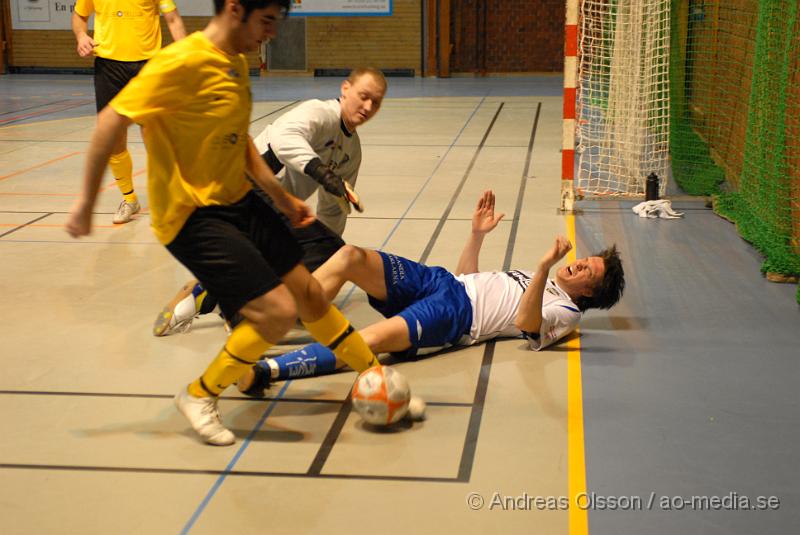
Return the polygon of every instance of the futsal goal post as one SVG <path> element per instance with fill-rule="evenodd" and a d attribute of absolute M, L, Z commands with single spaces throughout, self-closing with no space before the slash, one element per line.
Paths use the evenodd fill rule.
<path fill-rule="evenodd" d="M 761 269 L 772 280 L 794 280 L 800 276 L 800 2 L 796 0 L 567 0 L 565 49 L 562 181 L 562 209 L 571 209 L 572 195 L 609 196 L 642 196 L 649 173 L 658 174 L 662 196 L 670 179 L 687 194 L 713 196 L 715 212 L 736 223 L 737 231 L 765 257 Z"/>
<path fill-rule="evenodd" d="M 562 209 L 569 200 L 571 187 L 580 195 L 642 196 L 645 192 L 646 177 L 652 173 L 659 176 L 661 196 L 665 192 L 669 168 L 669 90 L 670 0 L 567 0 L 566 21 L 564 111 L 564 131 L 562 151 Z"/>

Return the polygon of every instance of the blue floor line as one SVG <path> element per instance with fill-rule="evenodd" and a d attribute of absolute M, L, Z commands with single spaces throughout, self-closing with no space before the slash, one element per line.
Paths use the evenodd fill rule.
<path fill-rule="evenodd" d="M 458 141 L 466 128 L 476 113 L 484 103 L 487 95 L 484 95 L 474 109 L 461 128 L 453 142 L 448 147 L 436 165 L 405 210 L 390 231 L 378 250 L 382 251 L 412 208 L 415 204 L 430 182 L 449 153 Z M 338 306 L 341 310 L 347 303 L 356 289 L 356 285 L 353 284 Z"/>
<path fill-rule="evenodd" d="M 190 518 L 180 533 L 182 535 L 187 535 L 213 497 L 251 442 L 253 438 L 262 426 L 273 410 L 293 380 L 287 380 L 275 398 L 269 405 L 254 428 L 249 434 L 237 452 L 226 467 L 224 471 L 218 478 L 205 497 Z"/>

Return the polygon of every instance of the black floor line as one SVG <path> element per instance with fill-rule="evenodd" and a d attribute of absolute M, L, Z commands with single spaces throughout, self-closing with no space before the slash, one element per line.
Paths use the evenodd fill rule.
<path fill-rule="evenodd" d="M 518 191 L 514 214 L 508 242 L 507 249 L 503 264 L 503 270 L 510 270 L 510 264 L 513 252 L 513 245 L 515 242 L 521 214 L 524 197 L 532 159 L 533 147 L 538 126 L 541 109 L 541 102 L 537 105 L 528 145 L 528 149 Z"/>
<path fill-rule="evenodd" d="M 53 214 L 53 212 L 49 212 L 39 217 L 27 222 L 12 229 L 4 233 L 0 234 L 0 238 L 2 238 L 43 219 Z"/>
<path fill-rule="evenodd" d="M 270 112 L 250 121 L 250 125 L 251 124 L 269 116 L 279 112 L 285 109 L 295 105 L 301 101 L 297 100 L 296 100 L 277 109 Z"/>
<path fill-rule="evenodd" d="M 52 215 L 58 215 L 69 214 L 69 211 L 56 211 L 34 210 L 0 210 L 0 214 L 4 213 L 13 214 L 37 214 L 46 213 Z M 358 216 L 350 216 L 349 219 L 370 220 L 380 221 L 381 220 L 396 221 L 398 217 L 385 217 L 356 215 Z M 439 221 L 440 218 L 436 217 L 405 217 L 404 221 Z M 449 221 L 471 221 L 471 218 L 450 218 Z M 94 211 L 92 215 L 110 215 L 116 212 L 100 212 Z"/>
<path fill-rule="evenodd" d="M 375 220 L 384 220 L 395 221 L 399 218 L 395 217 L 367 217 L 359 215 L 360 216 L 349 216 L 348 219 L 354 219 L 362 220 L 360 219 Z M 404 217 L 402 221 L 440 221 L 440 217 Z M 471 218 L 450 218 L 449 221 L 471 221 Z"/>
<path fill-rule="evenodd" d="M 459 148 L 474 148 L 480 146 L 477 144 L 457 144 L 453 145 L 433 144 L 424 145 L 408 144 L 374 144 L 362 143 L 362 147 L 402 147 L 425 148 L 446 148 L 450 147 Z M 486 148 L 520 148 L 525 147 L 525 145 L 485 145 Z"/>
<path fill-rule="evenodd" d="M 56 211 L 36 210 L 22 210 L 18 211 L 14 210 L 0 210 L 0 213 L 9 214 L 65 214 L 70 213 L 66 211 L 60 212 Z"/>
<path fill-rule="evenodd" d="M 342 404 L 338 413 L 307 471 L 307 476 L 315 476 L 320 475 L 329 456 L 352 410 L 352 404 L 349 394 L 346 402 Z"/>
<path fill-rule="evenodd" d="M 485 399 L 494 355 L 495 341 L 491 340 L 485 346 L 479 377 L 463 447 L 457 480 L 467 483 L 470 479 L 475 457 Z"/>
<path fill-rule="evenodd" d="M 39 104 L 5 112 L 0 113 L 0 117 L 2 116 L 29 110 L 42 107 L 58 104 L 68 101 L 72 99 L 61 99 L 63 100 L 58 100 L 41 104 Z"/>
<path fill-rule="evenodd" d="M 34 143 L 56 143 L 79 144 L 84 145 L 88 144 L 89 140 L 70 140 L 38 139 L 26 139 L 0 139 L 0 142 L 11 142 Z M 128 139 L 126 144 L 142 144 L 145 142 L 141 140 L 134 140 Z"/>
<path fill-rule="evenodd" d="M 348 396 L 347 402 L 343 404 L 308 470 L 308 474 L 320 474 L 343 428 L 352 409 L 352 405 Z M 479 147 L 469 166 L 465 172 L 461 182 L 454 192 L 447 210 L 441 217 L 438 225 L 419 261 L 423 264 L 430 250 L 438 237 L 439 231 L 443 225 L 456 198 L 468 176 L 474 162 L 481 147 Z M 481 141 L 481 145 L 484 143 L 496 120 L 499 113 L 503 106 L 502 102 Z"/>
<path fill-rule="evenodd" d="M 458 477 L 459 481 L 466 482 L 470 480 L 477 444 L 484 405 L 493 359 L 496 340 L 491 340 L 486 344 L 478 382 L 472 407 L 472 411 L 462 453 Z M 516 239 L 516 231 L 518 227 L 529 171 L 535 137 L 537 130 L 541 107 L 541 102 L 537 106 L 528 146 L 528 150 L 517 195 L 517 201 L 508 240 L 503 269 L 509 269 Z"/>
<path fill-rule="evenodd" d="M 54 110 L 41 113 L 37 115 L 33 115 L 16 119 L 12 119 L 4 122 L 0 120 L 0 129 L 9 125 L 20 123 L 24 121 L 33 120 L 29 125 L 34 125 L 38 122 L 35 120 L 48 115 L 58 113 L 85 106 L 93 103 L 93 101 L 82 101 L 73 105 L 67 106 Z"/>
<path fill-rule="evenodd" d="M 80 465 L 54 465 L 22 463 L 0 463 L 0 469 L 93 472 L 156 474 L 187 475 L 235 476 L 254 477 L 275 477 L 313 479 L 336 479 L 409 482 L 422 483 L 430 482 L 435 483 L 464 483 L 456 477 L 395 476 L 391 475 L 332 474 L 317 474 L 292 472 L 252 471 L 208 469 L 179 469 L 144 467 L 104 466 Z"/>
<path fill-rule="evenodd" d="M 112 398 L 157 399 L 172 399 L 174 394 L 115 393 L 111 392 L 92 392 L 32 390 L 0 390 L 0 395 L 35 396 L 91 397 Z M 301 403 L 341 404 L 346 403 L 346 399 L 289 398 L 283 397 L 278 398 L 267 396 L 261 398 L 238 396 L 220 396 L 219 400 L 227 400 L 251 402 L 269 402 L 274 401 L 278 402 Z M 460 402 L 428 401 L 426 405 L 433 406 L 466 407 L 471 407 L 472 403 Z"/>
<path fill-rule="evenodd" d="M 447 207 L 439 219 L 439 222 L 433 232 L 429 241 L 420 258 L 419 262 L 424 264 L 427 260 L 440 233 L 444 225 L 447 221 L 449 215 L 473 167 L 505 103 L 501 102 L 498 107 L 492 120 L 488 126 L 462 177 L 461 181 L 456 188 Z"/>
<path fill-rule="evenodd" d="M 345 400 L 319 400 L 304 398 L 260 398 L 223 397 L 222 399 L 246 401 L 278 401 L 306 403 L 340 403 L 341 407 L 337 416 L 308 470 L 304 473 L 182 469 L 102 466 L 0 463 L 0 469 L 14 469 L 118 472 L 133 473 L 244 476 L 257 477 L 276 477 L 371 480 L 421 482 L 444 482 L 463 483 L 469 481 L 474 462 L 483 410 L 494 353 L 495 341 L 490 341 L 485 347 L 473 403 L 428 402 L 429 406 L 450 406 L 472 408 L 457 476 L 452 478 L 378 475 L 338 474 L 323 474 L 322 470 L 352 409 L 349 397 Z M 482 148 L 503 107 L 501 102 L 474 155 L 443 216 L 439 218 L 439 224 L 420 261 L 424 262 L 429 254 Z M 60 395 L 170 399 L 172 395 L 149 394 L 66 392 L 0 390 L 0 395 Z M 533 142 L 537 126 L 541 104 L 538 104 L 520 189 L 520 196 L 524 193 L 525 181 L 530 163 Z M 513 226 L 506 253 L 507 262 L 513 252 L 515 230 Z M 513 225 L 518 223 L 521 201 L 518 199 Z M 49 213 L 9 232 L 9 233 L 53 214 Z"/>

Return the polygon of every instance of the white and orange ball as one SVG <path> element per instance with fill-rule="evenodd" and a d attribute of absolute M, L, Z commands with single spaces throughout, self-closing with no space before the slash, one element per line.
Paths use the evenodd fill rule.
<path fill-rule="evenodd" d="M 405 416 L 408 410 L 409 401 L 411 396 L 408 382 L 402 374 L 392 368 L 379 365 L 366 370 L 359 375 L 352 389 L 352 404 L 364 421 L 370 424 L 382 426 L 393 424 Z"/>

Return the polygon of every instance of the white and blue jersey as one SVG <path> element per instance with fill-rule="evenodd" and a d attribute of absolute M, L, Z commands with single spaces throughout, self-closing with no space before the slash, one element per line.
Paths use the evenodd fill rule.
<path fill-rule="evenodd" d="M 386 317 L 401 316 L 407 323 L 412 348 L 408 354 L 426 353 L 454 345 L 469 345 L 497 337 L 526 337 L 532 349 L 539 350 L 553 343 L 576 328 L 581 316 L 580 311 L 565 292 L 552 281 L 547 281 L 543 297 L 542 324 L 539 333 L 522 333 L 514 324 L 523 293 L 530 283 L 531 271 L 486 272 L 455 276 L 442 267 L 429 267 L 395 255 L 379 252 L 383 260 L 387 299 L 385 303 L 369 297 L 370 304 Z"/>
<path fill-rule="evenodd" d="M 460 342 L 464 346 L 499 337 L 520 337 L 524 335 L 532 349 L 540 350 L 552 344 L 577 328 L 582 313 L 566 292 L 561 289 L 554 281 L 548 279 L 544 290 L 542 304 L 542 323 L 538 333 L 523 333 L 514 324 L 522 297 L 530 283 L 533 273 L 529 271 L 515 270 L 507 272 L 483 272 L 461 275 L 456 278 L 464 284 L 472 306 L 472 323 L 468 337 Z"/>

